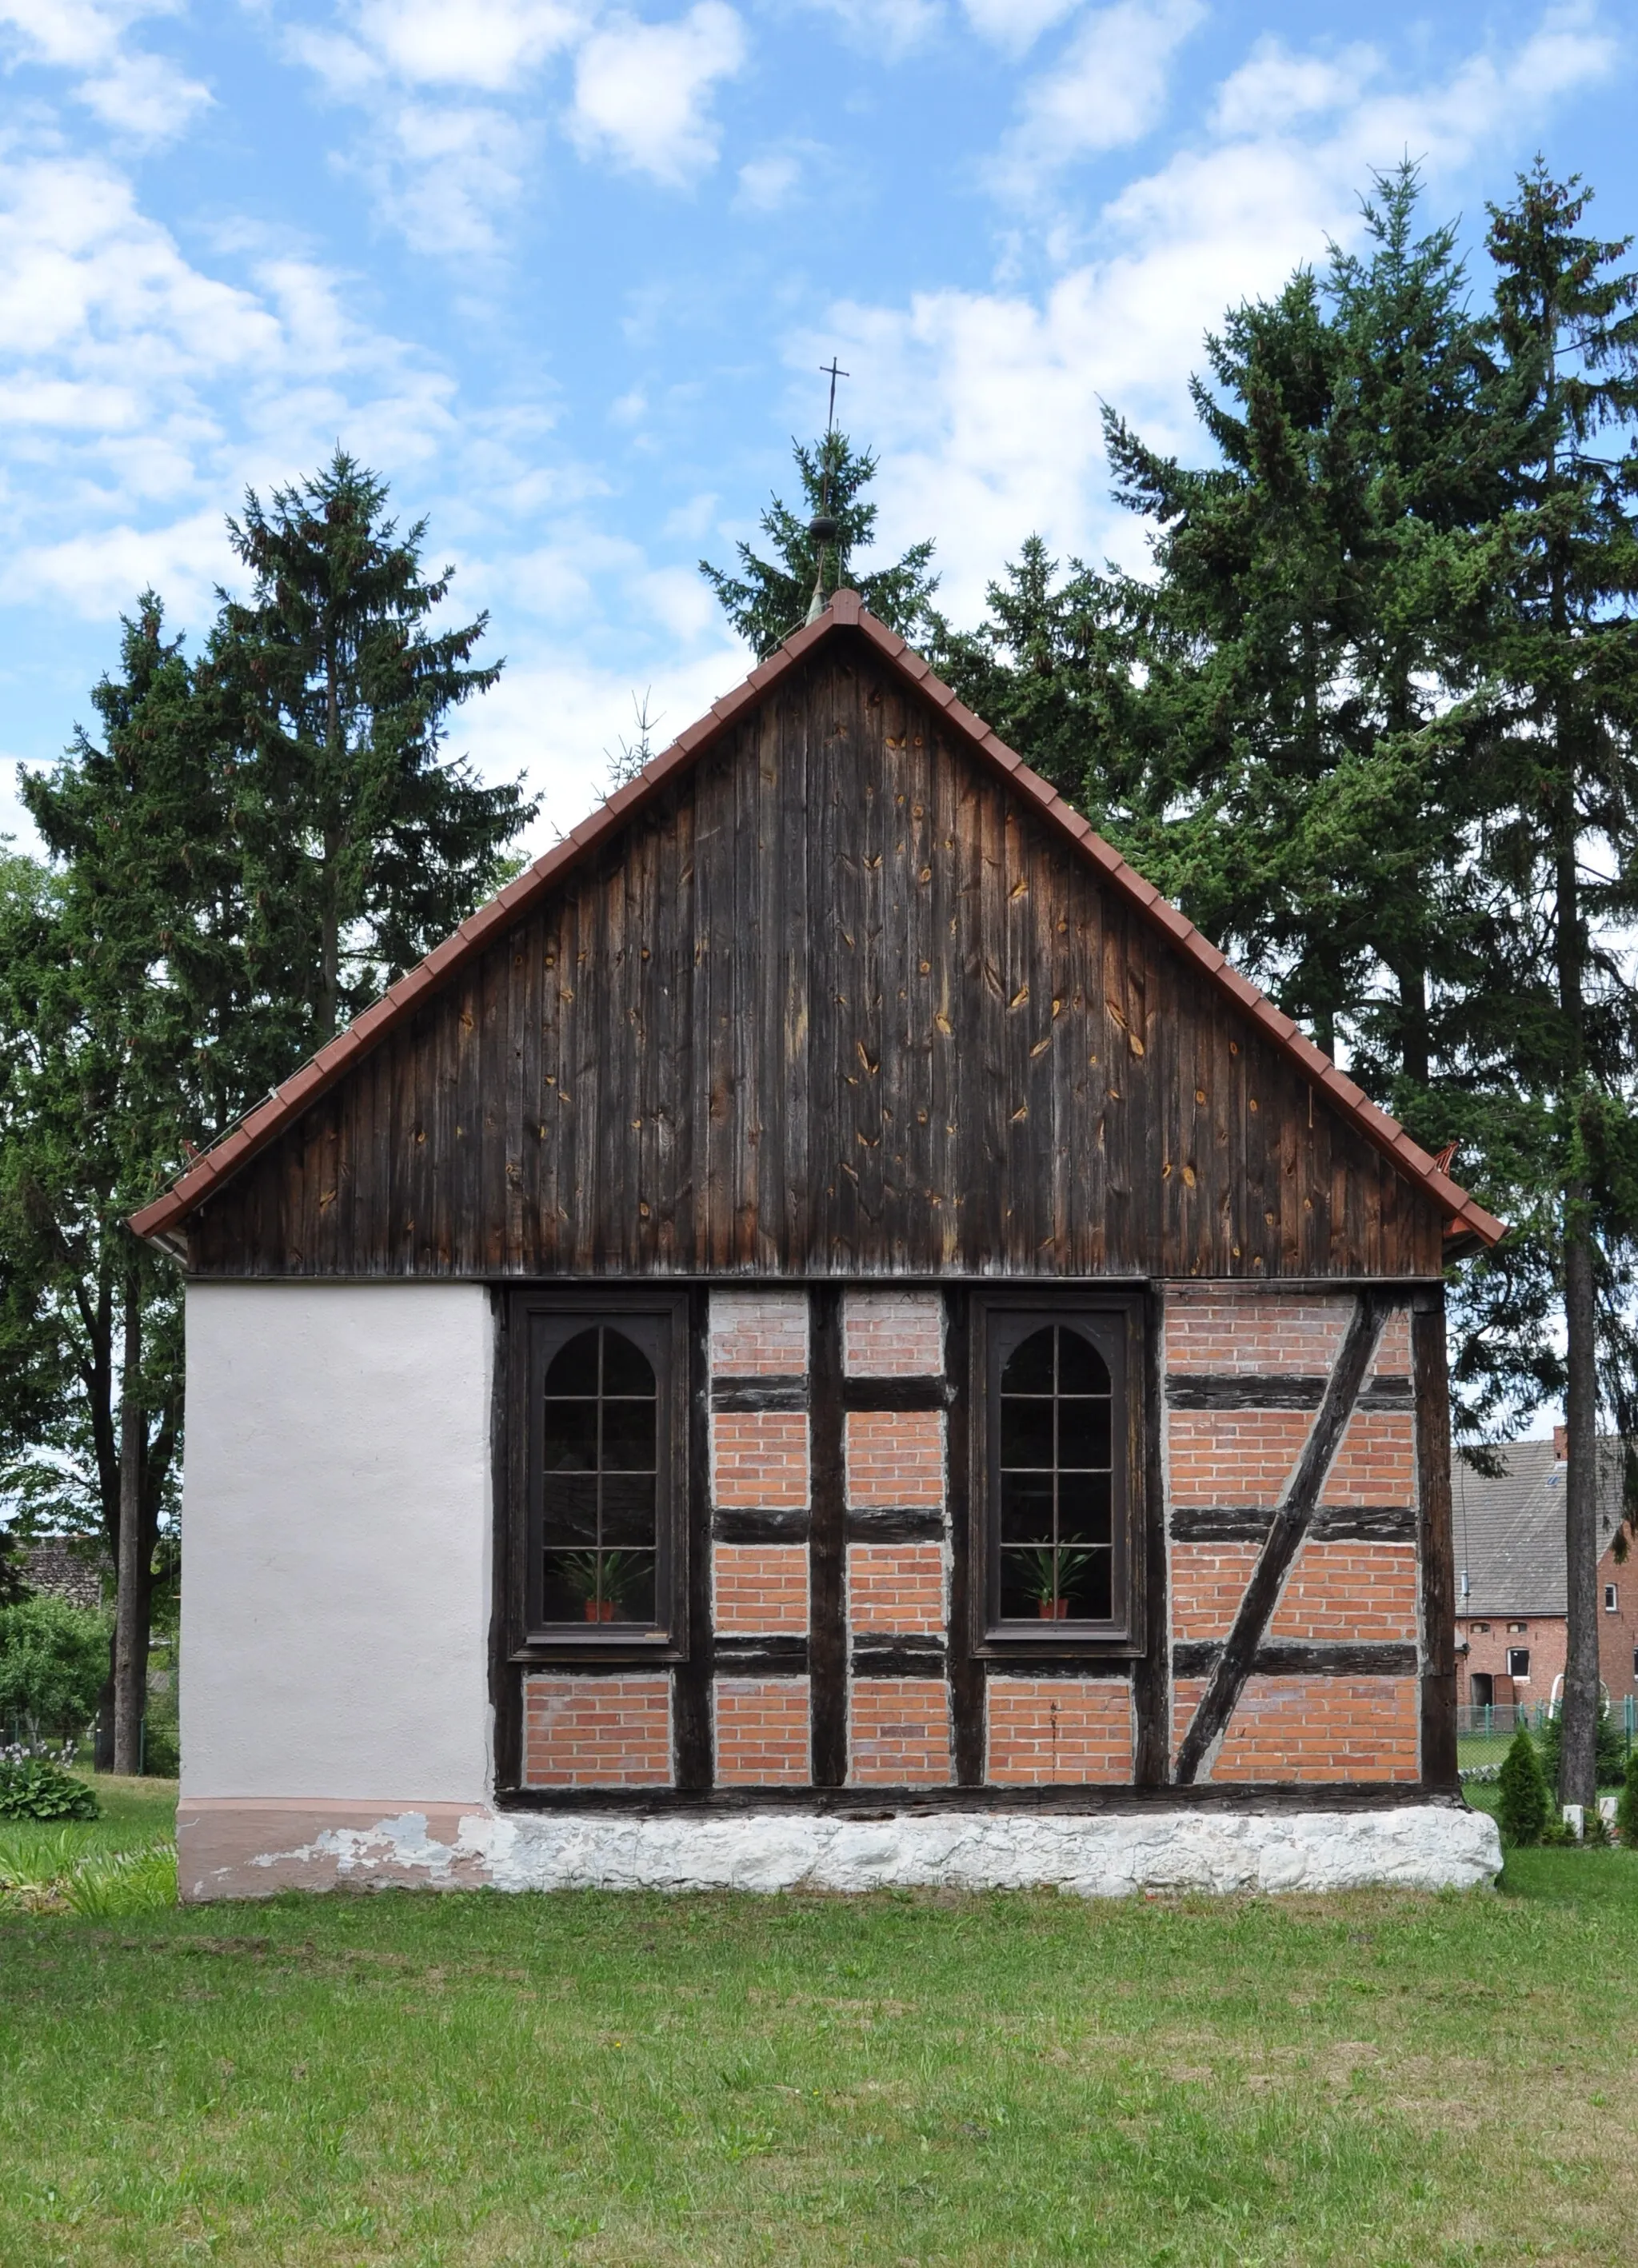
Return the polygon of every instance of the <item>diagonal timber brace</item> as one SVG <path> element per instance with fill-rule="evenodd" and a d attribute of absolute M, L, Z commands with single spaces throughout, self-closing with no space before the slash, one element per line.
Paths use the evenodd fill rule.
<path fill-rule="evenodd" d="M 1301 1457 L 1280 1505 L 1215 1668 L 1179 1749 L 1173 1778 L 1177 1785 L 1192 1785 L 1225 1730 L 1262 1646 L 1296 1553 L 1313 1521 L 1321 1491 L 1373 1360 L 1389 1314 L 1398 1302 L 1379 1293 L 1361 1294 Z"/>

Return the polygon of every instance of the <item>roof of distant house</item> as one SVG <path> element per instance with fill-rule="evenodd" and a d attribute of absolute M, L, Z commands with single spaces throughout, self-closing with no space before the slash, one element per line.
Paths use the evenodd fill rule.
<path fill-rule="evenodd" d="M 1494 1478 L 1478 1475 L 1457 1457 L 1453 1465 L 1452 1496 L 1457 1615 L 1493 1617 L 1566 1615 L 1567 1588 L 1564 1516 L 1566 1466 L 1553 1440 L 1515 1441 L 1501 1452 L 1505 1469 Z M 1600 1442 L 1600 1481 L 1597 1536 L 1600 1556 L 1612 1541 L 1621 1516 L 1620 1443 L 1611 1438 Z"/>

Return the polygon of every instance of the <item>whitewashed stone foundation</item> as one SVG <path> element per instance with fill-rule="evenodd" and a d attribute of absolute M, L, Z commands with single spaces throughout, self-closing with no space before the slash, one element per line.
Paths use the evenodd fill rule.
<path fill-rule="evenodd" d="M 190 1900 L 262 1896 L 286 1887 L 491 1887 L 504 1890 L 620 1889 L 860 1892 L 900 1887 L 983 1889 L 1050 1887 L 1088 1898 L 1152 1892 L 1315 1892 L 1384 1885 L 1426 1890 L 1472 1888 L 1493 1881 L 1502 1862 L 1497 1827 L 1487 1815 L 1442 1805 L 1408 1805 L 1375 1811 L 1178 1810 L 1058 1816 L 1013 1812 L 908 1814 L 878 1822 L 786 1812 L 637 1817 L 596 1813 L 442 1815 L 410 1810 L 358 1824 L 314 1821 L 312 1835 L 251 1847 L 221 1819 L 191 1864 L 186 1828 L 182 1836 L 182 1896 Z"/>

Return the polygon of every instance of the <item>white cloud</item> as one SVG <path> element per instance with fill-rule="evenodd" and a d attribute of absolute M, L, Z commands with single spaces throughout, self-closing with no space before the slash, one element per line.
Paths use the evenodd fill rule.
<path fill-rule="evenodd" d="M 748 162 L 739 169 L 736 203 L 744 209 L 759 212 L 774 212 L 787 205 L 800 185 L 802 164 L 795 153 L 788 150 L 769 151 Z"/>
<path fill-rule="evenodd" d="M 1084 20 L 1052 66 L 1025 88 L 1017 124 L 1008 136 L 994 175 L 998 188 L 1027 195 L 1054 171 L 1081 157 L 1130 144 L 1158 123 L 1169 92 L 1169 67 L 1178 46 L 1205 17 L 1203 0 L 1120 0 Z"/>
<path fill-rule="evenodd" d="M 1255 106 L 1242 92 L 1218 114 L 1263 122 L 1188 149 L 1125 189 L 1099 216 L 1103 256 L 1071 266 L 1043 293 L 946 290 L 917 294 L 905 307 L 845 305 L 789 350 L 793 372 L 828 354 L 833 338 L 855 374 L 856 426 L 870 432 L 882 457 L 882 541 L 890 548 L 930 533 L 937 535 L 946 601 L 957 620 L 978 612 L 985 581 L 1033 528 L 1056 550 L 1142 563 L 1143 529 L 1109 503 L 1099 423 L 1100 403 L 1112 401 L 1159 447 L 1193 450 L 1201 446 L 1183 381 L 1200 364 L 1202 334 L 1237 299 L 1276 290 L 1297 263 L 1324 258 L 1326 237 L 1347 242 L 1358 229 L 1357 195 L 1375 168 L 1393 164 L 1404 150 L 1422 153 L 1433 184 L 1508 146 L 1526 157 L 1555 97 L 1606 76 L 1615 48 L 1587 13 L 1553 11 L 1509 55 L 1473 54 L 1444 74 L 1392 89 L 1379 77 L 1321 116 L 1298 59 L 1283 81 L 1303 99 L 1271 101 L 1272 71 Z"/>
<path fill-rule="evenodd" d="M 578 55 L 571 129 L 582 151 L 607 151 L 617 163 L 677 186 L 714 164 L 720 137 L 706 107 L 717 81 L 737 75 L 746 58 L 746 42 L 741 18 L 723 0 L 697 0 L 697 4 L 674 24 L 649 25 L 627 17 L 615 18 L 587 40 Z"/>
<path fill-rule="evenodd" d="M 256 262 L 247 284 L 231 283 L 192 265 L 168 232 L 139 210 L 129 182 L 106 162 L 48 155 L 0 166 L 0 418 L 11 463 L 27 480 L 7 501 L 12 537 L 3 594 L 20 603 L 50 594 L 74 610 L 105 618 L 148 579 L 159 580 L 180 606 L 201 605 L 230 565 L 221 529 L 221 508 L 249 480 L 263 484 L 318 460 L 342 431 L 368 431 L 371 454 L 395 464 L 417 458 L 449 431 L 448 382 L 391 339 L 362 328 L 347 314 L 342 280 L 291 253 Z"/>
<path fill-rule="evenodd" d="M 1212 115 L 1212 124 L 1220 134 L 1233 136 L 1279 132 L 1303 118 L 1336 112 L 1355 99 L 1383 68 L 1383 59 L 1374 49 L 1357 44 L 1334 58 L 1294 55 L 1281 41 L 1268 37 L 1258 42 L 1249 60 L 1221 84 Z"/>
<path fill-rule="evenodd" d="M 941 26 L 944 16 L 938 0 L 808 0 L 808 5 L 838 21 L 856 45 L 880 58 L 897 61 L 932 36 Z"/>
<path fill-rule="evenodd" d="M 964 12 L 974 31 L 1018 55 L 1027 50 L 1044 31 L 1075 11 L 1081 0 L 963 0 Z"/>
<path fill-rule="evenodd" d="M 132 25 L 146 17 L 175 14 L 179 0 L 0 0 L 0 28 L 9 28 L 25 62 L 84 74 L 74 93 L 114 133 L 141 142 L 162 142 L 184 130 L 194 114 L 212 101 L 208 89 L 161 56 L 125 48 L 125 35 Z"/>
<path fill-rule="evenodd" d="M 351 12 L 363 42 L 394 72 L 414 84 L 467 85 L 499 92 L 573 42 L 587 29 L 594 9 L 573 0 L 361 0 Z"/>

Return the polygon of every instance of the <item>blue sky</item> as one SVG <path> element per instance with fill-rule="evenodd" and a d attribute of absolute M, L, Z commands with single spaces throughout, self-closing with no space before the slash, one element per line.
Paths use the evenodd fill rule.
<path fill-rule="evenodd" d="M 180 627 L 199 632 L 232 567 L 222 521 L 243 494 L 313 469 L 338 438 L 389 478 L 406 515 L 428 514 L 432 563 L 455 563 L 459 605 L 489 609 L 505 675 L 456 733 L 491 773 L 524 771 L 547 799 L 535 848 L 585 812 L 644 688 L 668 738 L 744 666 L 694 568 L 749 532 L 771 487 L 789 488 L 788 438 L 823 422 L 823 360 L 841 355 L 844 423 L 880 453 L 883 542 L 935 538 L 948 612 L 974 620 L 986 581 L 1033 529 L 1060 550 L 1141 560 L 1141 533 L 1109 505 L 1096 410 L 1113 401 L 1155 439 L 1193 447 L 1184 387 L 1208 324 L 1354 231 L 1357 191 L 1407 151 L 1425 166 L 1430 215 L 1463 214 L 1467 241 L 1534 151 L 1592 181 L 1607 233 L 1638 228 L 1638 143 L 1631 131 L 1638 10 L 1606 0 L 1463 6 L 1227 4 L 1225 0 L 0 0 L 0 451 L 7 534 L 0 567 L 0 828 L 18 827 L 12 767 L 55 754 L 116 650 L 118 614 L 151 581 Z"/>

